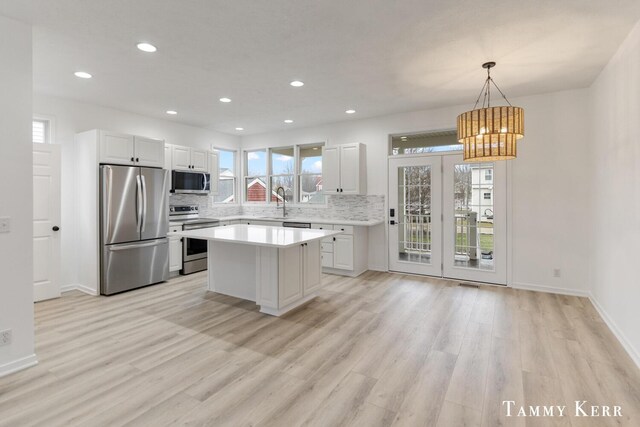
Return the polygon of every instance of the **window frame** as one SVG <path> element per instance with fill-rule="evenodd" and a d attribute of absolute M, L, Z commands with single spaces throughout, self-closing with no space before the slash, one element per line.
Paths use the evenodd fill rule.
<path fill-rule="evenodd" d="M 272 178 L 277 177 L 283 177 L 292 176 L 292 184 L 291 188 L 293 192 L 292 197 L 292 202 L 286 202 L 290 205 L 295 203 L 297 195 L 296 184 L 295 179 L 296 181 L 297 163 L 298 153 L 297 144 L 292 146 L 272 147 L 268 148 L 267 169 L 268 174 L 267 179 L 267 204 L 272 204 L 274 203 L 269 196 L 276 191 L 272 187 Z M 273 168 L 272 158 L 274 150 L 282 150 L 285 149 L 293 149 L 293 170 L 291 174 L 273 174 Z M 285 198 L 286 200 L 286 193 Z"/>
<path fill-rule="evenodd" d="M 326 196 L 323 189 L 323 203 L 315 203 L 303 202 L 301 201 L 302 191 L 302 176 L 313 176 L 320 175 L 324 180 L 323 171 L 322 169 L 319 174 L 317 173 L 303 173 L 301 169 L 302 163 L 302 158 L 300 154 L 300 148 L 309 148 L 318 147 L 320 150 L 320 155 L 324 168 L 324 149 L 326 145 L 323 141 L 322 143 L 314 143 L 298 145 L 296 147 L 297 151 L 296 162 L 296 171 L 295 182 L 297 190 L 295 201 L 295 203 L 304 206 L 321 206 L 326 205 L 327 201 Z"/>
<path fill-rule="evenodd" d="M 277 150 L 293 148 L 294 152 L 293 195 L 293 202 L 287 202 L 287 206 L 298 207 L 327 208 L 327 198 L 325 197 L 323 203 L 303 203 L 299 202 L 300 192 L 299 178 L 301 174 L 300 171 L 300 148 L 315 146 L 319 146 L 323 157 L 326 145 L 326 140 L 320 142 L 306 143 L 300 144 L 264 147 L 258 147 L 242 150 L 242 171 L 243 175 L 242 190 L 242 204 L 259 205 L 264 205 L 268 206 L 277 204 L 269 197 L 271 190 L 271 178 L 281 176 L 289 176 L 289 174 L 272 174 L 272 163 L 271 158 L 273 150 Z M 248 152 L 266 151 L 266 193 L 264 201 L 248 201 L 247 196 L 246 178 L 258 178 L 263 176 L 258 176 L 248 175 Z"/>
<path fill-rule="evenodd" d="M 255 148 L 255 149 L 242 150 L 243 156 L 243 171 L 242 194 L 242 203 L 251 204 L 267 204 L 269 189 L 269 150 L 268 148 Z M 248 156 L 250 152 L 264 151 L 265 153 L 265 176 L 264 174 L 265 182 L 265 200 L 261 201 L 248 201 L 247 179 L 252 178 L 254 179 L 263 177 L 263 175 L 248 175 L 248 165 L 249 161 Z"/>
<path fill-rule="evenodd" d="M 41 144 L 55 144 L 55 124 L 54 117 L 40 114 L 34 114 L 32 117 L 32 143 L 37 143 L 33 139 L 33 122 L 41 122 L 45 123 L 45 141 Z"/>
<path fill-rule="evenodd" d="M 240 151 L 238 149 L 234 149 L 212 146 L 212 150 L 218 153 L 218 177 L 219 183 L 221 179 L 221 171 L 222 169 L 220 165 L 221 158 L 220 153 L 222 151 L 229 152 L 233 153 L 233 164 L 234 168 L 233 175 L 233 186 L 232 184 L 234 201 L 233 202 L 229 202 L 213 201 L 212 203 L 216 205 L 227 206 L 239 205 L 240 203 L 238 196 L 239 193 L 238 188 L 238 181 L 239 162 L 238 155 Z M 212 197 L 217 197 L 217 194 Z"/>

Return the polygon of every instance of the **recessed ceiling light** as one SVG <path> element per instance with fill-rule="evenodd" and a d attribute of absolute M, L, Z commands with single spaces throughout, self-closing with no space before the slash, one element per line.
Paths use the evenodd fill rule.
<path fill-rule="evenodd" d="M 401 136 L 402 141 L 403 140 L 407 140 L 407 137 L 405 136 Z"/>
<path fill-rule="evenodd" d="M 304 83 L 301 81 L 295 80 L 291 82 L 290 81 L 290 85 L 294 87 L 300 87 L 304 86 Z"/>
<path fill-rule="evenodd" d="M 173 115 L 177 115 L 177 111 L 173 110 L 168 110 L 167 109 L 166 114 Z"/>
<path fill-rule="evenodd" d="M 320 148 L 316 147 L 311 148 L 314 150 L 318 150 Z"/>
<path fill-rule="evenodd" d="M 356 111 L 352 109 L 349 109 L 344 112 L 347 114 L 354 114 Z"/>
<path fill-rule="evenodd" d="M 153 45 L 149 43 L 143 42 L 137 44 L 137 48 L 142 51 L 150 53 L 156 52 L 157 50 L 157 48 Z"/>
<path fill-rule="evenodd" d="M 231 99 L 226 97 L 225 97 L 218 99 L 221 101 L 219 102 L 227 103 L 231 102 Z"/>
<path fill-rule="evenodd" d="M 289 124 L 294 122 L 292 121 L 294 120 L 289 119 L 285 119 L 284 122 L 285 123 Z"/>
<path fill-rule="evenodd" d="M 243 131 L 245 129 L 242 127 L 236 127 L 235 130 L 239 131 Z"/>
<path fill-rule="evenodd" d="M 81 78 L 85 79 L 89 79 L 93 76 L 89 73 L 82 71 L 78 71 L 74 73 L 75 76 Z"/>

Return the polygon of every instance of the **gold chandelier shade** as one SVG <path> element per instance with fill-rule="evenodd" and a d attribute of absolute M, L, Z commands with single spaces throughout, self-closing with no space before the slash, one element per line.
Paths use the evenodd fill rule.
<path fill-rule="evenodd" d="M 521 107 L 505 106 L 476 109 L 460 114 L 457 119 L 457 127 L 458 141 L 463 144 L 464 161 L 472 162 L 516 159 L 516 141 L 524 136 L 524 111 Z"/>

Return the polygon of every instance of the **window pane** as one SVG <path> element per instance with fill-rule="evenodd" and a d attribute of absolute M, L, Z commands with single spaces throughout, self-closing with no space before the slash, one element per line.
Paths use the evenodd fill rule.
<path fill-rule="evenodd" d="M 214 203 L 235 203 L 235 178 L 233 177 L 224 176 L 221 174 L 218 185 L 218 194 L 214 196 Z"/>
<path fill-rule="evenodd" d="M 271 150 L 271 165 L 272 169 L 271 174 L 276 175 L 294 174 L 294 150 L 292 146 L 288 148 L 274 149 Z"/>
<path fill-rule="evenodd" d="M 322 188 L 322 174 L 304 174 L 300 176 L 300 203 L 324 203 L 324 196 Z"/>
<path fill-rule="evenodd" d="M 288 202 L 293 202 L 293 175 L 284 175 L 280 176 L 271 176 L 271 187 L 272 191 L 271 200 L 272 202 L 276 202 L 278 200 L 282 200 L 282 190 L 280 190 L 280 194 L 276 193 L 279 187 L 283 187 L 285 191 L 285 200 Z"/>
<path fill-rule="evenodd" d="M 48 123 L 43 120 L 34 120 L 32 123 L 32 137 L 33 143 L 48 143 L 47 138 L 47 131 Z"/>
<path fill-rule="evenodd" d="M 300 148 L 300 173 L 305 174 L 322 174 L 322 146 L 315 146 L 313 147 L 306 147 Z"/>
<path fill-rule="evenodd" d="M 219 150 L 219 162 L 220 174 L 223 175 L 223 171 L 229 171 L 231 175 L 235 175 L 235 151 Z"/>
<path fill-rule="evenodd" d="M 266 175 L 266 150 L 260 150 L 256 151 L 250 151 L 246 153 L 247 165 L 247 176 L 261 176 Z"/>
<path fill-rule="evenodd" d="M 245 193 L 246 201 L 251 202 L 266 202 L 266 176 L 261 177 L 249 178 L 245 178 Z"/>

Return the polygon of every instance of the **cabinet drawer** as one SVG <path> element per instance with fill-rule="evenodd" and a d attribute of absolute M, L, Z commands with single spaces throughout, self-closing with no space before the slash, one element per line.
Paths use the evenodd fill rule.
<path fill-rule="evenodd" d="M 342 231 L 344 233 L 342 234 L 353 235 L 353 226 L 347 225 L 334 225 L 333 229 L 338 231 Z"/>
<path fill-rule="evenodd" d="M 333 268 L 334 264 L 333 257 L 333 253 L 329 252 L 321 252 L 321 263 L 322 267 Z"/>
<path fill-rule="evenodd" d="M 333 241 L 331 240 L 330 242 L 326 242 L 322 241 L 321 244 L 321 250 L 322 252 L 326 252 L 333 253 Z"/>
<path fill-rule="evenodd" d="M 312 229 L 316 229 L 333 230 L 333 225 L 329 224 L 312 223 L 311 226 Z"/>

